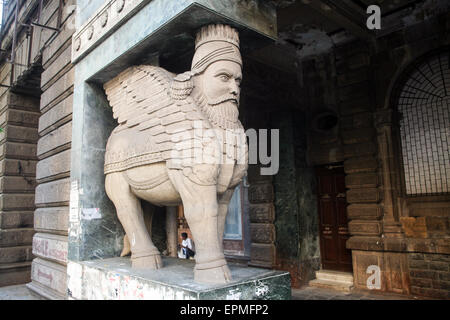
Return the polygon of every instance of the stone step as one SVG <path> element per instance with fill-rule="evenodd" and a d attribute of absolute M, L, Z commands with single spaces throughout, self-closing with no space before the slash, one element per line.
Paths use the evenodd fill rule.
<path fill-rule="evenodd" d="M 4 264 L 0 264 L 0 287 L 14 285 L 28 283 L 31 279 L 31 261 L 27 262 L 11 263 Z"/>
<path fill-rule="evenodd" d="M 42 299 L 55 300 L 66 300 L 66 297 L 58 292 L 55 291 L 35 281 L 26 284 L 26 286 L 31 292 L 33 294 Z"/>
<path fill-rule="evenodd" d="M 338 271 L 330 270 L 320 270 L 316 271 L 316 280 L 332 281 L 346 283 L 353 285 L 353 276 L 351 273 Z"/>
<path fill-rule="evenodd" d="M 343 292 L 351 292 L 353 285 L 345 282 L 340 282 L 327 280 L 323 280 L 315 279 L 316 280 L 312 280 L 309 282 L 309 286 L 313 287 L 336 290 Z"/>

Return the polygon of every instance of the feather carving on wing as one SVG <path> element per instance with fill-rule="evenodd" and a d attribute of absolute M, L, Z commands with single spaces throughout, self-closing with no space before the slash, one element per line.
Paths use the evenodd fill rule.
<path fill-rule="evenodd" d="M 118 120 L 118 125 L 113 131 L 107 143 L 104 169 L 105 173 L 116 172 L 143 165 L 162 161 L 166 161 L 169 168 L 188 169 L 192 166 L 194 149 L 200 148 L 202 157 L 215 156 L 219 150 L 215 140 L 196 135 L 196 126 L 206 130 L 212 127 L 190 96 L 193 86 L 189 72 L 177 76 L 159 67 L 143 65 L 128 68 L 103 86 L 112 109 L 114 118 Z"/>

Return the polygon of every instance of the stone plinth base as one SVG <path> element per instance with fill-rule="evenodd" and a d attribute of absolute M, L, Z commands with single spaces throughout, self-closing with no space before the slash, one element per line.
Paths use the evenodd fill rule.
<path fill-rule="evenodd" d="M 194 261 L 167 257 L 163 257 L 164 267 L 158 270 L 140 270 L 131 268 L 131 262 L 129 258 L 114 258 L 101 260 L 78 262 L 68 262 L 68 293 L 69 299 L 74 299 L 151 300 L 250 300 L 254 299 L 267 300 L 278 300 L 291 299 L 290 273 L 264 269 L 245 267 L 229 264 L 233 279 L 230 283 L 223 285 L 202 284 L 194 282 Z"/>
<path fill-rule="evenodd" d="M 22 262 L 5 264 L 0 264 L 0 287 L 22 284 L 29 282 L 31 278 L 31 260 L 26 262 Z"/>

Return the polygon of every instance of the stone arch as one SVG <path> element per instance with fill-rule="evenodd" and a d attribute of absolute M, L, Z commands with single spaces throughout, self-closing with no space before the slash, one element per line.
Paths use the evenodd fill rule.
<path fill-rule="evenodd" d="M 450 170 L 445 164 L 448 160 L 443 152 L 448 146 L 445 131 L 449 120 L 444 114 L 450 100 L 450 79 L 449 62 L 450 47 L 445 46 L 430 51 L 409 62 L 405 67 L 401 68 L 393 84 L 389 96 L 389 105 L 393 115 L 393 124 L 396 128 L 395 133 L 395 139 L 400 168 L 399 172 L 401 176 L 400 185 L 403 195 L 432 195 L 448 193 Z M 438 175 L 434 180 L 430 177 L 434 174 Z M 431 150 L 426 149 L 426 143 Z"/>

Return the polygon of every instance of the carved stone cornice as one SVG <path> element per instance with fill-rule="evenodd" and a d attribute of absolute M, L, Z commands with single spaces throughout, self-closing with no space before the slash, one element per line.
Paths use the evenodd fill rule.
<path fill-rule="evenodd" d="M 82 57 L 86 55 L 105 39 L 116 29 L 124 23 L 142 7 L 152 0 L 109 0 L 94 13 L 91 18 L 82 25 L 74 34 L 72 38 L 72 63 L 79 61 Z"/>

